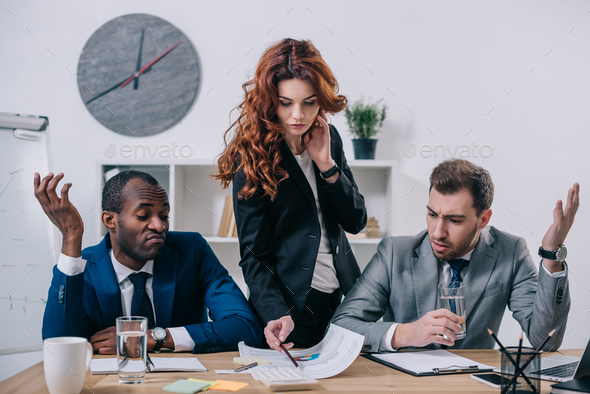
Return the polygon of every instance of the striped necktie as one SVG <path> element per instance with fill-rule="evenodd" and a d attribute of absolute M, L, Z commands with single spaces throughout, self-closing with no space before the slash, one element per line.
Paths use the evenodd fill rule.
<path fill-rule="evenodd" d="M 452 260 L 448 261 L 452 271 L 452 281 L 456 282 L 454 281 L 462 282 L 462 278 L 461 278 L 460 274 L 465 265 L 466 265 L 470 262 L 469 261 L 464 259 L 454 259 L 456 260 Z"/>
<path fill-rule="evenodd" d="M 470 261 L 463 259 L 456 259 L 448 261 L 452 271 L 452 282 L 462 282 L 462 278 L 461 278 L 460 274 L 462 270 Z M 455 299 L 449 300 L 450 304 L 451 311 L 456 314 L 456 308 Z M 450 287 L 454 287 L 452 283 Z"/>

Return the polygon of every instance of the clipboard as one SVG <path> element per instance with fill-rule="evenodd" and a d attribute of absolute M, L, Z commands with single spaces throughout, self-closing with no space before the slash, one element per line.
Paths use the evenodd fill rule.
<path fill-rule="evenodd" d="M 444 350 L 429 350 L 425 351 L 387 353 L 377 354 L 364 354 L 361 356 L 389 367 L 414 376 L 433 376 L 451 374 L 460 374 L 471 373 L 492 372 L 494 367 L 476 362 Z"/>

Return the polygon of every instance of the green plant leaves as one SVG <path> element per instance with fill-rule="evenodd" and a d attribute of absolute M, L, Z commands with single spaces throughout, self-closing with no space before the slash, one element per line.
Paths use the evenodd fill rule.
<path fill-rule="evenodd" d="M 351 134 L 357 138 L 370 138 L 376 134 L 382 125 L 387 113 L 387 106 L 385 103 L 379 108 L 379 104 L 384 100 L 382 99 L 372 104 L 371 103 L 365 104 L 363 98 L 353 103 L 346 108 L 345 113 Z"/>

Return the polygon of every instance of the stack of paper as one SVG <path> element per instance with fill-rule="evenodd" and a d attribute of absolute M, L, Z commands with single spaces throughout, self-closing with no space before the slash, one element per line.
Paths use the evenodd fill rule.
<path fill-rule="evenodd" d="M 315 379 L 319 379 L 332 377 L 342 372 L 352 364 L 359 354 L 362 348 L 364 341 L 364 336 L 353 332 L 341 327 L 331 324 L 326 335 L 320 343 L 306 350 L 290 351 L 291 356 L 295 359 L 303 372 L 310 377 Z M 256 370 L 290 368 L 295 368 L 288 357 L 274 350 L 261 349 L 253 348 L 244 344 L 244 342 L 240 342 L 238 345 L 241 357 L 263 357 L 271 364 L 267 365 L 259 365 L 244 372 L 251 372 Z"/>

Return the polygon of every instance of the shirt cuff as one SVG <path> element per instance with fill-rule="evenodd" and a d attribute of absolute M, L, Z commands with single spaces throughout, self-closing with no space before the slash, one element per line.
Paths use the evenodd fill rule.
<path fill-rule="evenodd" d="M 73 257 L 65 255 L 61 252 L 57 264 L 57 268 L 64 274 L 68 276 L 72 276 L 77 275 L 84 272 L 86 264 L 86 260 L 82 259 L 82 257 Z"/>
<path fill-rule="evenodd" d="M 380 351 L 389 351 L 391 352 L 396 351 L 399 349 L 394 349 L 391 344 L 394 333 L 399 323 L 393 323 L 383 335 L 380 342 Z"/>
<path fill-rule="evenodd" d="M 174 352 L 178 352 L 191 351 L 194 349 L 195 344 L 185 327 L 176 327 L 172 328 L 167 328 L 174 342 L 175 347 Z"/>
<path fill-rule="evenodd" d="M 567 266 L 566 264 L 562 262 L 562 264 L 564 268 L 563 270 L 558 272 L 552 273 L 548 270 L 547 269 L 541 261 L 541 265 L 542 267 L 548 275 L 554 278 L 561 278 L 566 276 L 567 272 Z"/>

